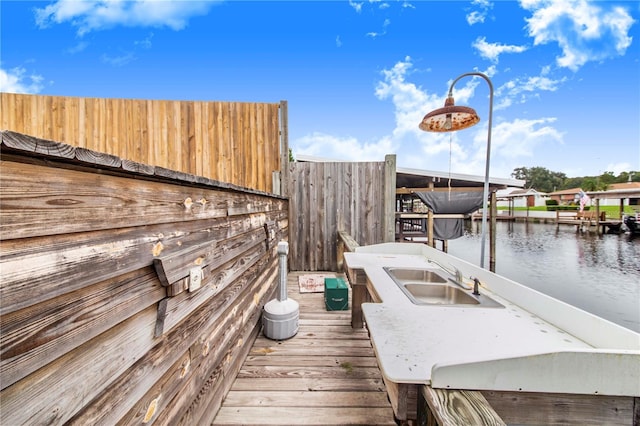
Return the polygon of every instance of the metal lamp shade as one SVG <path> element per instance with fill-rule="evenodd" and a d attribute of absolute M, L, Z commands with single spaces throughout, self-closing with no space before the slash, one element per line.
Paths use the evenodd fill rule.
<path fill-rule="evenodd" d="M 423 119 L 419 126 L 420 130 L 431 132 L 450 132 L 465 129 L 478 123 L 480 119 L 476 112 L 473 108 L 461 106 L 455 106 L 453 97 L 447 97 L 444 107 L 430 112 Z"/>

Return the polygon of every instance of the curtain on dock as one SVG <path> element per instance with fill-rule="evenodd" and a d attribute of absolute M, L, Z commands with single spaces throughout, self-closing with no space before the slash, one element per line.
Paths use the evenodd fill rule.
<path fill-rule="evenodd" d="M 481 208 L 483 203 L 483 192 L 445 192 L 414 192 L 434 214 L 469 214 Z M 446 240 L 455 239 L 463 236 L 464 232 L 464 219 L 435 218 L 434 221 L 434 239 Z"/>

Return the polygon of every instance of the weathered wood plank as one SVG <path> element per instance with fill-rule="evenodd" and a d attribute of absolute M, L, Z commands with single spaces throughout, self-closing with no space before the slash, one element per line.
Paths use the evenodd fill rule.
<path fill-rule="evenodd" d="M 280 114 L 278 103 L 249 103 L 111 99 L 77 98 L 1 93 L 2 108 L 0 113 L 3 129 L 47 140 L 47 144 L 23 143 L 11 140 L 5 146 L 73 159 L 73 147 L 80 147 L 139 163 L 193 175 L 203 175 L 209 178 L 264 191 L 271 191 L 271 171 L 281 169 L 279 123 L 287 117 Z M 210 111 L 216 108 L 224 112 L 224 120 L 218 120 Z M 51 141 L 63 142 L 74 146 L 54 146 Z M 229 111 L 237 109 L 244 113 L 231 115 Z M 231 134 L 229 128 L 240 130 Z M 242 174 L 244 167 L 251 172 Z M 263 120 L 254 119 L 259 114 Z M 225 155 L 215 155 L 222 151 Z"/>
<path fill-rule="evenodd" d="M 344 346 L 338 347 L 327 347 L 323 348 L 317 347 L 311 347 L 301 346 L 297 347 L 279 346 L 275 345 L 273 346 L 257 347 L 251 350 L 251 355 L 289 356 L 294 355 L 294 356 L 307 354 L 312 355 L 327 355 L 334 356 L 338 355 L 355 356 L 369 356 L 371 353 L 371 348 L 351 347 Z"/>
<path fill-rule="evenodd" d="M 145 175 L 150 175 L 150 176 L 155 174 L 155 166 L 148 165 L 130 160 L 123 159 L 121 165 L 122 169 L 126 171 L 137 173 Z"/>
<path fill-rule="evenodd" d="M 265 410 L 260 407 L 232 407 L 221 409 L 213 424 L 220 425 L 259 424 L 268 425 L 290 425 L 292 420 L 295 419 L 295 424 L 302 425 L 360 424 L 377 425 L 395 425 L 394 419 L 389 419 L 387 410 L 383 408 L 343 407 L 296 407 L 273 407 Z"/>
<path fill-rule="evenodd" d="M 463 424 L 494 425 L 507 425 L 495 411 L 490 404 L 481 393 L 477 391 L 434 389 L 429 386 L 421 386 L 420 391 L 425 400 L 428 405 L 430 413 L 434 418 L 439 426 L 455 426 Z M 540 419 L 537 410 L 534 415 L 531 411 L 526 410 L 529 418 L 536 417 L 536 423 L 540 423 Z M 520 411 L 526 411 L 521 406 Z"/>
<path fill-rule="evenodd" d="M 247 366 L 310 366 L 321 367 L 344 366 L 345 368 L 352 367 L 378 367 L 377 361 L 374 356 L 345 356 L 341 355 L 331 356 L 321 356 L 323 355 L 307 356 L 306 355 L 281 357 L 279 356 L 271 357 L 259 355 L 250 355 L 245 360 L 244 365 Z"/>
<path fill-rule="evenodd" d="M 313 271 L 322 269 L 337 270 L 337 252 L 336 237 L 338 229 L 352 235 L 359 242 L 366 245 L 383 242 L 382 220 L 385 206 L 384 179 L 385 167 L 383 162 L 359 163 L 298 163 L 290 164 L 290 197 L 291 217 L 300 219 L 290 224 L 291 234 L 297 237 L 293 245 L 297 245 L 292 253 L 290 264 L 292 269 Z M 336 194 L 342 195 L 336 199 Z"/>
<path fill-rule="evenodd" d="M 204 271 L 205 278 L 203 281 L 203 286 L 197 292 L 191 293 L 180 293 L 179 295 L 163 300 L 162 303 L 166 303 L 165 313 L 164 317 L 158 317 L 158 322 L 155 327 L 156 333 L 162 331 L 162 333 L 166 332 L 170 330 L 187 316 L 195 309 L 222 291 L 240 277 L 246 269 L 250 268 L 262 258 L 265 252 L 264 247 L 257 245 L 254 241 L 254 246 L 240 255 L 233 258 L 228 262 L 220 267 L 213 270 L 209 267 Z"/>
<path fill-rule="evenodd" d="M 636 425 L 640 419 L 634 420 L 634 398 L 598 395 L 554 394 L 519 392 L 481 391 L 482 395 L 507 424 L 520 424 L 524 425 L 543 424 L 562 424 L 579 425 L 592 424 L 605 425 Z"/>
<path fill-rule="evenodd" d="M 299 320 L 299 325 L 312 325 L 319 326 L 325 324 L 330 323 L 334 325 L 349 325 L 350 323 L 349 319 L 342 316 L 336 316 L 332 317 L 323 317 L 319 319 L 309 319 L 301 317 Z"/>
<path fill-rule="evenodd" d="M 2 241 L 2 252 L 0 256 L 0 266 L 2 270 L 0 292 L 0 314 L 5 314 L 43 301 L 149 265 L 156 256 L 165 253 L 170 254 L 180 250 L 183 246 L 195 245 L 211 239 L 220 240 L 249 231 L 252 227 L 261 226 L 264 220 L 287 213 L 277 211 L 261 216 L 224 218 L 214 221 L 187 221 L 178 229 L 171 223 L 139 227 L 46 237 Z"/>
<path fill-rule="evenodd" d="M 371 348 L 371 342 L 367 339 L 341 339 L 329 340 L 316 338 L 310 339 L 298 338 L 298 334 L 295 339 L 284 341 L 276 341 L 263 337 L 259 337 L 254 344 L 255 347 L 288 346 L 286 347 L 304 347 L 309 348 L 322 347 L 326 348 L 330 347 Z"/>
<path fill-rule="evenodd" d="M 356 367 L 347 363 L 343 363 L 336 366 L 326 367 L 282 366 L 244 366 L 237 375 L 237 378 L 275 378 L 286 377 L 317 378 L 345 378 L 350 379 L 377 378 L 381 377 L 378 367 Z"/>
<path fill-rule="evenodd" d="M 210 273 L 227 262 L 264 241 L 265 237 L 263 230 L 259 228 L 237 235 L 232 238 L 218 242 L 210 240 L 182 250 L 154 259 L 154 266 L 163 285 L 168 286 L 188 276 L 191 268 L 197 266 Z M 205 280 L 208 276 L 203 276 L 203 285 Z M 173 292 L 170 296 L 175 296 L 177 292 Z"/>
<path fill-rule="evenodd" d="M 75 292 L 69 293 L 23 310 L 0 316 L 0 327 L 2 331 L 2 343 L 0 347 L 0 382 L 2 390 L 75 348 L 113 327 L 117 324 L 156 303 L 163 297 L 163 292 L 151 268 L 144 268 Z"/>
<path fill-rule="evenodd" d="M 36 137 L 10 131 L 6 130 L 1 130 L 2 144 L 7 147 L 23 151 L 61 158 L 71 159 L 75 158 L 75 148 L 69 145 L 50 140 L 41 139 Z M 3 171 L 3 175 L 7 172 Z"/>
<path fill-rule="evenodd" d="M 75 149 L 75 158 L 81 162 L 88 163 L 94 165 L 105 166 L 115 168 L 120 168 L 122 164 L 122 160 L 117 156 L 103 153 L 84 148 L 79 147 Z"/>
<path fill-rule="evenodd" d="M 252 285 L 270 287 L 270 283 L 264 283 L 256 278 L 264 271 L 267 264 L 266 259 L 264 264 L 248 269 L 244 277 L 230 286 L 218 297 L 212 300 L 210 304 L 195 311 L 180 324 L 163 337 L 162 341 L 167 343 L 151 347 L 137 364 L 119 376 L 113 386 L 108 386 L 108 391 L 101 394 L 99 399 L 74 418 L 75 424 L 113 424 L 132 410 L 137 402 L 171 369 L 194 344 L 201 339 L 205 342 L 209 340 L 211 333 L 216 331 L 223 315 L 233 310 L 236 303 L 240 301 L 243 294 L 253 298 Z M 186 374 L 197 365 L 195 359 L 201 359 L 202 354 L 190 353 L 189 366 L 185 366 Z M 186 400 L 193 397 L 199 392 L 186 390 L 180 397 Z M 114 400 L 120 402 L 106 411 L 102 408 L 111 405 Z M 218 350 L 229 351 L 229 346 L 223 346 Z M 185 382 L 181 380 L 181 388 L 185 387 Z M 271 264 L 271 270 L 275 270 L 275 264 Z M 195 364 L 190 366 L 193 359 Z M 213 348 L 214 342 L 209 346 Z"/>
<path fill-rule="evenodd" d="M 312 330 L 308 328 L 299 327 L 298 333 L 296 335 L 297 340 L 301 340 L 312 339 L 322 341 L 349 340 L 362 340 L 369 341 L 368 333 L 364 329 L 356 330 L 360 333 L 354 333 L 350 331 L 332 331 L 319 329 Z M 349 327 L 350 330 L 354 330 L 353 329 Z"/>
<path fill-rule="evenodd" d="M 385 155 L 384 180 L 384 193 L 383 226 L 383 242 L 395 242 L 395 237 L 396 185 L 397 168 L 396 165 L 396 154 Z"/>
<path fill-rule="evenodd" d="M 259 327 L 257 321 L 250 321 L 255 327 L 245 327 L 245 333 L 237 341 L 236 345 L 233 345 L 226 359 L 229 362 L 223 362 L 218 369 L 221 370 L 223 379 L 215 386 L 211 386 L 210 381 L 199 391 L 206 396 L 201 400 L 197 400 L 190 406 L 188 411 L 180 419 L 180 425 L 189 426 L 193 424 L 211 424 L 220 408 L 223 400 L 232 385 L 236 373 L 240 367 L 253 341 L 259 332 Z"/>
<path fill-rule="evenodd" d="M 169 401 L 162 400 L 172 394 L 180 394 L 182 399 L 190 403 L 189 399 L 198 394 L 197 389 L 185 388 L 201 360 L 206 358 L 215 366 L 217 353 L 224 357 L 229 349 L 229 344 L 224 341 L 217 342 L 220 346 L 216 347 L 216 338 L 225 333 L 225 317 L 232 325 L 237 317 L 229 314 L 235 310 L 236 303 L 242 305 L 243 295 L 251 301 L 253 296 L 252 285 L 270 285 L 257 278 L 265 265 L 257 265 L 247 271 L 244 278 L 231 285 L 217 298 L 208 305 L 198 309 L 170 332 L 164 335 L 159 344 L 148 351 L 140 361 L 118 377 L 117 381 L 73 419 L 74 424 L 114 424 L 122 418 L 123 425 L 149 414 L 151 418 L 166 415 L 160 410 L 168 406 Z M 177 377 L 178 383 L 170 383 L 169 379 Z M 110 406 L 114 401 L 118 401 L 118 405 Z M 188 359 L 183 358 L 185 353 L 189 353 Z M 275 263 L 269 269 L 275 271 Z M 207 358 L 207 354 L 211 354 L 211 359 Z"/>
<path fill-rule="evenodd" d="M 386 390 L 396 418 L 401 421 L 405 421 L 409 419 L 409 391 L 410 387 L 414 387 L 418 385 L 392 382 L 383 378 L 383 383 L 385 384 Z"/>
<path fill-rule="evenodd" d="M 292 391 L 307 391 L 311 392 L 320 391 L 377 391 L 384 392 L 384 384 L 382 379 L 362 379 L 358 380 L 348 379 L 297 378 L 253 378 L 249 379 L 237 378 L 231 390 L 258 391 L 263 391 L 274 392 L 283 390 Z"/>
<path fill-rule="evenodd" d="M 338 234 L 337 259 L 337 271 L 344 271 L 343 263 L 344 265 L 344 252 L 353 252 L 359 245 L 352 236 L 347 233 L 343 231 L 339 231 Z"/>
<path fill-rule="evenodd" d="M 61 424 L 66 422 L 90 400 L 98 395 L 118 377 L 139 359 L 145 355 L 156 343 L 153 338 L 153 328 L 156 316 L 155 307 L 149 307 L 138 314 L 124 321 L 119 325 L 102 334 L 97 338 L 60 357 L 50 364 L 0 392 L 0 423 L 9 425 L 20 424 Z M 65 389 L 65 392 L 54 392 L 55 389 Z M 26 410 L 25 401 L 30 401 Z"/>
<path fill-rule="evenodd" d="M 171 400 L 166 411 L 162 412 L 157 421 L 161 424 L 209 424 L 219 407 L 222 399 L 232 384 L 232 380 L 239 368 L 259 330 L 257 325 L 261 307 L 265 303 L 267 298 L 272 296 L 273 290 L 272 282 L 277 271 L 275 257 L 269 268 L 257 281 L 261 283 L 259 289 L 243 293 L 243 300 L 235 306 L 244 306 L 245 310 L 234 309 L 232 314 L 243 320 L 239 333 L 229 333 L 229 338 L 236 344 L 225 345 L 226 351 L 222 354 L 224 361 L 212 363 L 210 356 L 195 348 L 196 352 L 202 353 L 202 360 L 203 366 L 199 367 L 191 380 L 186 381 L 183 387 Z M 212 334 L 206 342 L 215 348 L 216 340 Z M 195 394 L 200 395 L 197 399 L 190 401 L 186 396 Z M 206 420 L 207 412 L 210 417 Z M 203 348 L 207 348 L 206 343 Z"/>
<path fill-rule="evenodd" d="M 213 424 L 237 423 L 248 424 L 266 424 L 260 416 L 245 417 L 245 407 L 255 410 L 263 409 L 263 417 L 271 415 L 273 409 L 279 407 L 286 408 L 288 413 L 296 413 L 296 407 L 310 409 L 328 407 L 343 407 L 356 414 L 348 421 L 354 424 L 373 424 L 370 417 L 360 414 L 357 408 L 381 409 L 378 422 L 394 424 L 392 407 L 387 399 L 384 386 L 374 353 L 364 329 L 354 331 L 350 326 L 348 319 L 330 319 L 333 312 L 325 312 L 322 293 L 299 293 L 297 286 L 297 273 L 290 273 L 288 279 L 288 296 L 294 299 L 304 299 L 310 314 L 315 313 L 324 319 L 300 320 L 300 328 L 297 335 L 284 341 L 275 341 L 260 335 L 253 344 L 252 351 L 246 358 Z M 346 420 L 327 415 L 323 424 L 344 424 Z M 304 420 L 295 419 L 289 415 L 285 418 L 284 423 L 304 424 Z M 345 331 L 345 339 L 332 338 L 341 331 Z"/>
<path fill-rule="evenodd" d="M 225 399 L 225 407 L 257 406 L 290 407 L 382 407 L 388 408 L 389 404 L 385 392 L 347 392 L 343 391 L 329 392 L 310 392 L 284 391 L 265 393 L 261 391 L 236 391 L 230 393 Z"/>
<path fill-rule="evenodd" d="M 139 226 L 188 220 L 207 219 L 227 216 L 226 202 L 218 203 L 220 192 L 160 184 L 156 182 L 139 181 L 133 186 L 127 178 L 94 174 L 77 171 L 2 161 L 3 175 L 0 197 L 3 205 L 0 227 L 0 236 L 3 240 L 109 229 L 116 223 L 126 223 L 130 226 Z M 38 191 L 34 191 L 30 184 L 35 180 L 41 182 Z M 24 211 L 28 205 L 28 215 Z M 50 223 L 57 223 L 53 228 Z"/>

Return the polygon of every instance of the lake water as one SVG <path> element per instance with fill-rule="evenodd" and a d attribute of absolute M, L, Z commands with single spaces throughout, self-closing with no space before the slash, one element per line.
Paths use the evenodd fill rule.
<path fill-rule="evenodd" d="M 631 240 L 628 235 L 598 234 L 591 232 L 576 232 L 576 226 L 564 225 L 498 221 L 496 236 L 496 273 L 601 317 L 640 333 L 640 237 Z M 448 253 L 477 265 L 480 263 L 480 243 L 481 221 L 467 222 L 464 237 L 448 241 Z M 485 267 L 488 267 L 489 240 L 487 235 Z"/>

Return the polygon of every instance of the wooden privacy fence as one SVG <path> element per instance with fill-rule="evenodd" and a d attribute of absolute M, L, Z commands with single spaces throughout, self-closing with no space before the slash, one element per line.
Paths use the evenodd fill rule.
<path fill-rule="evenodd" d="M 286 138 L 286 103 L 258 103 L 146 100 L 48 96 L 1 93 L 1 115 L 0 128 L 117 156 L 124 159 L 200 176 L 245 187 L 280 194 L 279 188 L 273 188 L 273 172 L 283 171 L 284 158 L 288 159 L 288 148 Z"/>
<path fill-rule="evenodd" d="M 0 326 L 3 338 L 0 347 L 0 425 L 44 424 L 55 425 L 139 424 L 188 425 L 210 424 L 260 330 L 261 309 L 276 291 L 278 266 L 276 243 L 288 236 L 287 199 L 278 196 L 192 176 L 147 166 L 145 174 L 129 169 L 130 164 L 112 156 L 88 156 L 87 150 L 12 132 L 1 132 L 0 227 Z"/>
<path fill-rule="evenodd" d="M 338 269 L 337 254 L 337 239 L 338 231 L 344 231 L 352 236 L 359 245 L 367 245 L 395 241 L 394 223 L 395 217 L 395 184 L 396 162 L 395 155 L 388 155 L 384 162 L 327 162 L 323 163 L 301 162 L 290 163 L 289 174 L 289 215 L 290 245 L 289 264 L 292 271 L 334 271 Z"/>

